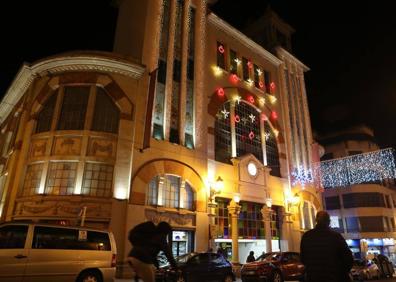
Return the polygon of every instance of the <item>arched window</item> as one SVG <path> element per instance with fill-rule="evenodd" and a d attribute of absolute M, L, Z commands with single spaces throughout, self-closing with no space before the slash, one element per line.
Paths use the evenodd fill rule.
<path fill-rule="evenodd" d="M 95 86 L 86 85 L 84 86 L 61 86 L 62 91 L 58 91 L 48 98 L 38 116 L 36 129 L 35 133 L 50 131 L 53 120 L 56 125 L 57 130 L 81 130 L 90 128 L 85 128 L 87 124 L 92 124 L 90 129 L 94 131 L 117 133 L 119 124 L 120 115 L 120 111 L 113 101 L 103 88 Z M 55 113 L 55 107 L 59 98 L 61 101 L 61 106 L 60 113 Z M 95 100 L 95 105 L 92 109 L 88 109 L 88 100 Z"/>
<path fill-rule="evenodd" d="M 220 162 L 229 163 L 233 155 L 232 149 L 235 143 L 236 153 L 237 157 L 242 156 L 249 153 L 254 155 L 257 159 L 263 162 L 263 150 L 262 129 L 264 131 L 266 147 L 266 154 L 267 166 L 272 169 L 269 174 L 280 177 L 280 166 L 277 142 L 277 138 L 268 121 L 264 121 L 264 129 L 262 127 L 260 117 L 260 113 L 254 106 L 242 101 L 232 104 L 229 102 L 224 103 L 217 113 L 215 121 L 215 160 Z M 235 128 L 235 137 L 231 134 L 232 128 Z"/>
<path fill-rule="evenodd" d="M 266 121 L 264 126 L 266 141 L 266 150 L 267 162 L 267 166 L 271 168 L 271 172 L 270 173 L 271 175 L 280 177 L 280 169 L 279 156 L 276 137 L 270 126 Z"/>
<path fill-rule="evenodd" d="M 215 124 L 215 160 L 221 162 L 226 163 L 230 163 L 232 153 L 231 148 L 231 132 L 230 109 L 230 102 L 226 102 L 217 114 Z"/>
<path fill-rule="evenodd" d="M 107 93 L 101 88 L 97 86 L 97 92 L 95 105 L 94 114 L 92 125 L 92 130 L 96 131 L 100 131 L 114 133 L 118 133 L 118 127 L 120 115 L 120 112 L 118 108 L 114 103 Z"/>
<path fill-rule="evenodd" d="M 61 111 L 58 123 L 57 130 L 80 130 L 84 129 L 87 108 L 90 91 L 90 86 L 74 86 L 72 87 L 65 87 L 64 92 Z"/>
<path fill-rule="evenodd" d="M 307 201 L 303 201 L 300 206 L 300 214 L 301 228 L 305 230 L 308 230 L 314 228 L 315 223 L 316 209 L 311 202 Z"/>
<path fill-rule="evenodd" d="M 38 116 L 37 122 L 36 133 L 44 132 L 49 131 L 51 130 L 51 126 L 53 118 L 54 111 L 58 95 L 58 91 L 56 93 L 50 96 L 44 104 L 42 109 Z"/>
<path fill-rule="evenodd" d="M 189 183 L 181 179 L 181 177 L 173 175 L 166 175 L 162 176 L 157 176 L 152 179 L 149 184 L 148 199 L 148 204 L 155 206 L 162 206 L 170 208 L 181 208 L 190 210 L 194 210 L 194 193 L 192 188 Z"/>
<path fill-rule="evenodd" d="M 258 111 L 253 107 L 243 102 L 235 104 L 235 121 L 236 139 L 236 143 L 237 157 L 242 156 L 248 153 L 253 154 L 258 160 L 263 161 L 263 154 L 261 141 L 260 126 L 260 119 Z"/>

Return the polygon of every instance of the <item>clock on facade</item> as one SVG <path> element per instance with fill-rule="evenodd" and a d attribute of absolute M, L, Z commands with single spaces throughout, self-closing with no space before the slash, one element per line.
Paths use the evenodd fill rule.
<path fill-rule="evenodd" d="M 249 162 L 247 166 L 247 168 L 249 175 L 254 176 L 258 175 L 257 174 L 257 167 L 255 163 L 253 162 Z"/>

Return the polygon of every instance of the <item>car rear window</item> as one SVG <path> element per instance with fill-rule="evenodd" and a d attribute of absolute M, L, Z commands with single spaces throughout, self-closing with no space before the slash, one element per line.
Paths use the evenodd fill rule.
<path fill-rule="evenodd" d="M 34 230 L 33 243 L 33 249 L 59 249 L 82 250 L 88 250 L 107 251 L 111 250 L 110 242 L 108 233 L 67 228 L 46 227 L 40 226 L 36 226 Z"/>

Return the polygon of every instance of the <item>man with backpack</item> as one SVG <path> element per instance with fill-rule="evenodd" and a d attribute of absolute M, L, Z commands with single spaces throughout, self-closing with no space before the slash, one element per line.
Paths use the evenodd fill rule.
<path fill-rule="evenodd" d="M 128 256 L 128 262 L 135 271 L 136 275 L 141 278 L 145 282 L 155 282 L 155 271 L 159 266 L 157 256 L 161 250 L 163 251 L 171 266 L 177 269 L 177 266 L 169 245 L 166 238 L 172 233 L 172 229 L 168 222 L 161 222 L 156 226 L 153 222 L 149 221 L 137 225 L 130 231 L 128 239 L 132 245 L 132 249 Z"/>

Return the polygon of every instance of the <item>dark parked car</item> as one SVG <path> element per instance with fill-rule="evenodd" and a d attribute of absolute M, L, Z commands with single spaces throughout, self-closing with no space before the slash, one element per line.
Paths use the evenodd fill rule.
<path fill-rule="evenodd" d="M 248 263 L 243 266 L 241 270 L 241 277 L 243 282 L 257 281 L 274 282 L 281 282 L 285 280 L 298 280 L 302 281 L 304 277 L 304 266 L 300 259 L 299 253 L 293 252 L 272 252 L 259 257 L 255 262 Z"/>
<path fill-rule="evenodd" d="M 232 265 L 222 256 L 215 253 L 190 253 L 185 255 L 177 257 L 176 260 L 179 270 L 180 271 L 175 271 L 168 266 L 164 266 L 157 271 L 156 278 L 156 282 L 193 282 L 197 281 L 204 282 L 214 281 L 223 282 L 231 282 L 236 280 L 232 270 Z"/>

